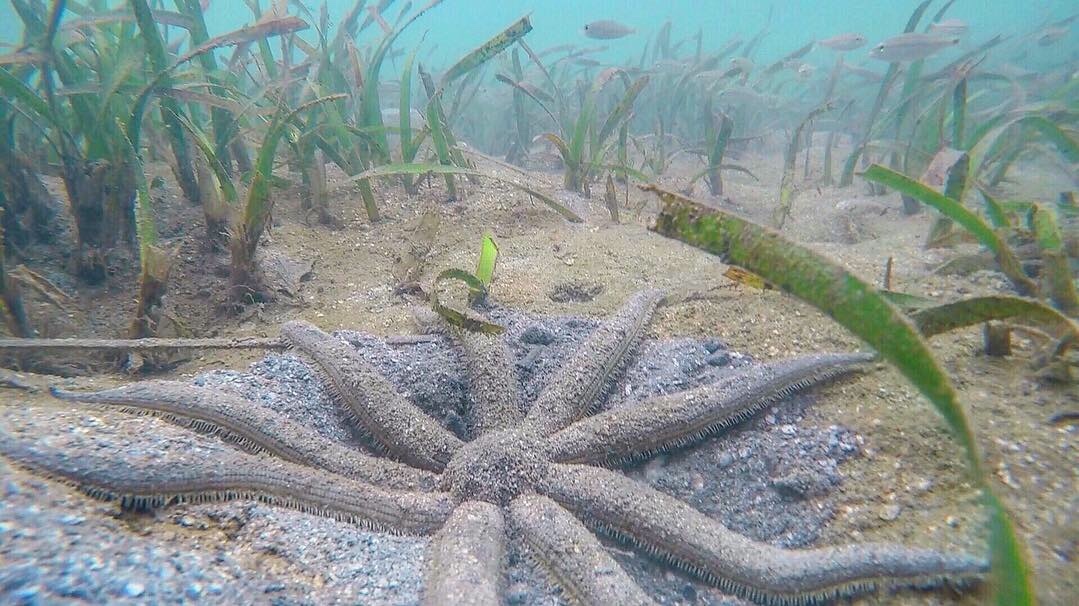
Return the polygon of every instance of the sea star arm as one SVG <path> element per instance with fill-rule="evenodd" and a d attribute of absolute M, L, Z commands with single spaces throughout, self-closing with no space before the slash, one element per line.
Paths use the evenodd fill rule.
<path fill-rule="evenodd" d="M 286 323 L 282 328 L 282 337 L 298 350 L 313 360 L 319 369 L 331 394 L 343 405 L 357 426 L 368 433 L 375 445 L 385 449 L 389 455 L 414 467 L 437 472 L 442 470 L 463 442 L 399 394 L 389 382 L 373 368 L 348 344 L 327 334 L 309 323 L 295 321 Z"/>
<path fill-rule="evenodd" d="M 524 543 L 529 554 L 555 585 L 561 588 L 567 601 L 576 604 L 615 604 L 627 606 L 642 606 L 654 603 L 648 595 L 638 586 L 586 528 L 575 517 L 549 498 L 537 495 L 519 497 L 510 503 L 508 514 L 511 527 Z"/>
<path fill-rule="evenodd" d="M 405 534 L 428 534 L 441 526 L 452 512 L 452 500 L 444 493 L 426 493 L 386 490 L 334 474 L 271 458 L 236 453 L 207 460 L 136 465 L 86 452 L 69 455 L 52 449 L 43 449 L 0 432 L 0 454 L 16 464 L 73 485 L 93 497 L 108 501 L 118 500 L 124 508 L 143 509 L 159 507 L 174 503 L 249 499 L 359 524 L 372 529 Z"/>
<path fill-rule="evenodd" d="M 485 434 L 517 426 L 524 417 L 514 370 L 515 366 L 511 352 L 499 336 L 455 327 L 432 310 L 420 307 L 413 310 L 413 316 L 422 333 L 442 335 L 456 341 L 462 350 L 471 398 L 471 405 L 468 415 L 469 435 L 473 439 Z"/>
<path fill-rule="evenodd" d="M 512 356 L 500 337 L 456 329 L 455 334 L 465 353 L 465 363 L 468 374 L 473 402 L 469 417 L 472 438 L 491 432 L 515 427 L 524 417 L 520 406 Z"/>
<path fill-rule="evenodd" d="M 680 501 L 616 473 L 592 466 L 552 464 L 542 491 L 585 521 L 719 587 L 764 604 L 808 605 L 871 591 L 879 587 L 925 587 L 948 582 L 965 583 L 980 578 L 988 569 L 986 561 L 976 558 L 888 544 L 869 543 L 798 550 L 782 549 L 741 536 Z"/>
<path fill-rule="evenodd" d="M 526 421 L 531 427 L 547 435 L 557 432 L 589 412 L 589 407 L 595 406 L 600 396 L 623 366 L 630 353 L 641 338 L 655 309 L 665 296 L 662 291 L 650 290 L 635 294 L 611 317 L 592 333 L 563 365 L 562 369 L 540 395 L 529 410 Z"/>
<path fill-rule="evenodd" d="M 466 501 L 458 506 L 445 524 L 432 538 L 427 556 L 423 604 L 430 606 L 449 604 L 472 606 L 501 605 L 503 567 L 505 552 L 505 519 L 499 506 L 480 501 Z"/>
<path fill-rule="evenodd" d="M 546 448 L 550 459 L 557 462 L 609 463 L 644 458 L 654 453 L 695 443 L 750 416 L 797 391 L 855 370 L 873 359 L 874 355 L 853 353 L 807 356 L 748 368 L 713 383 L 675 394 L 648 399 L 631 407 L 615 409 L 582 419 L 550 437 Z"/>
<path fill-rule="evenodd" d="M 218 435 L 255 454 L 267 453 L 290 462 L 322 469 L 381 487 L 408 490 L 420 489 L 431 490 L 437 486 L 438 475 L 383 458 L 368 456 L 322 436 L 310 428 L 272 410 L 219 390 L 166 381 L 134 383 L 117 388 L 93 392 L 74 392 L 52 388 L 51 393 L 59 399 L 112 407 L 131 413 L 153 415 L 181 426 Z"/>

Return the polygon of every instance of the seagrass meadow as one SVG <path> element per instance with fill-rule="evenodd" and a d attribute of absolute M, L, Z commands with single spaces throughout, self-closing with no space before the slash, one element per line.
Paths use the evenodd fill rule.
<path fill-rule="evenodd" d="M 0 13 L 0 603 L 445 604 L 965 604 L 1070 604 L 1079 593 L 1079 374 L 1079 12 L 1064 0 L 981 3 L 962 0 L 815 3 L 401 0 L 10 0 Z"/>

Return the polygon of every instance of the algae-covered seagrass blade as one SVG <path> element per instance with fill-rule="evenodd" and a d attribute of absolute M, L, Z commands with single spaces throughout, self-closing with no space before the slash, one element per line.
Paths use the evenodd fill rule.
<path fill-rule="evenodd" d="M 990 514 L 990 546 L 998 604 L 1024 604 L 1033 602 L 1029 565 L 1010 516 L 994 493 L 970 422 L 950 379 L 937 362 L 913 323 L 871 286 L 822 256 L 782 237 L 779 233 L 718 209 L 708 207 L 685 196 L 646 184 L 642 189 L 657 194 L 664 204 L 652 230 L 709 252 L 728 263 L 740 266 L 760 275 L 785 291 L 813 305 L 866 342 L 900 370 L 930 401 L 942 416 L 963 448 L 972 478 L 983 491 L 984 503 Z"/>

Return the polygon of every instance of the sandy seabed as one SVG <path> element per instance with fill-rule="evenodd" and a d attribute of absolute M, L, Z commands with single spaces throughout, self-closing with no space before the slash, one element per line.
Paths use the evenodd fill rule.
<path fill-rule="evenodd" d="M 357 195 L 347 186 L 336 189 L 331 208 L 345 226 L 339 231 L 305 225 L 297 191 L 279 192 L 268 248 L 315 268 L 290 296 L 237 318 L 221 318 L 213 308 L 222 280 L 212 269 L 227 261 L 201 251 L 198 210 L 185 207 L 169 185 L 159 217 L 164 240 L 182 251 L 169 298 L 170 311 L 194 334 L 275 336 L 280 322 L 303 318 L 327 330 L 351 329 L 382 336 L 413 332 L 410 302 L 395 292 L 394 261 L 414 245 L 423 213 L 437 212 L 442 218 L 423 272 L 427 279 L 448 267 L 471 268 L 482 232 L 493 233 L 501 251 L 491 299 L 534 318 L 581 317 L 581 333 L 639 288 L 667 288 L 676 302 L 657 312 L 640 360 L 660 359 L 652 348 L 681 343 L 708 373 L 706 342 L 713 339 L 751 360 L 767 361 L 805 353 L 859 350 L 859 341 L 816 310 L 780 292 L 752 290 L 721 276 L 727 267 L 711 256 L 647 231 L 656 202 L 631 187 L 622 225 L 612 223 L 602 202 L 563 192 L 559 196 L 589 220 L 573 225 L 511 188 L 496 184 L 470 185 L 465 200 L 447 203 L 437 182 L 414 199 L 387 185 L 380 190 L 384 223 L 369 225 Z M 977 553 L 984 548 L 984 520 L 956 443 L 927 401 L 893 369 L 880 367 L 867 374 L 813 390 L 696 449 L 629 470 L 629 474 L 675 494 L 751 537 L 791 546 L 858 541 L 890 541 Z M 172 508 L 153 516 L 118 516 L 115 506 L 94 501 L 68 488 L 3 464 L 0 510 L 0 596 L 7 600 L 144 600 L 157 590 L 174 599 L 227 601 L 257 594 L 256 602 L 299 603 L 320 598 L 395 603 L 412 601 L 422 567 L 423 541 L 376 534 L 298 513 L 243 502 Z M 983 355 L 980 327 L 933 337 L 931 348 L 952 377 L 972 419 L 986 462 L 1030 552 L 1042 604 L 1064 604 L 1078 592 L 1079 506 L 1075 463 L 1079 429 L 1047 422 L 1054 413 L 1079 410 L 1079 389 L 1038 380 L 1029 365 L 1039 343 L 1017 335 L 1012 356 L 998 360 Z M 901 216 L 898 195 L 869 196 L 861 183 L 843 190 L 803 184 L 784 233 L 877 284 L 887 258 L 893 258 L 893 288 L 944 302 L 977 295 L 1010 292 L 1004 276 L 991 270 L 959 276 L 932 273 L 944 260 L 976 248 L 924 250 L 931 215 Z M 210 456 L 225 445 L 153 420 L 82 411 L 39 394 L 4 389 L 0 428 L 38 437 L 54 447 L 94 439 L 119 452 L 132 435 L 180 457 Z M 189 380 L 203 373 L 249 395 L 287 402 L 315 389 L 302 363 L 290 356 L 206 351 L 182 363 L 163 377 Z M 68 317 L 48 317 L 49 336 L 117 335 L 131 310 L 131 291 L 114 286 L 79 295 Z M 741 159 L 761 180 L 731 174 L 724 198 L 711 198 L 698 186 L 701 199 L 766 223 L 775 203 L 781 161 L 776 154 L 747 154 Z M 612 546 L 615 556 L 667 603 L 722 603 L 722 595 Z M 835 463 L 821 474 L 821 491 L 800 500 L 776 497 L 773 510 L 760 495 L 777 495 L 773 480 L 807 457 Z M 557 599 L 526 566 L 511 564 L 507 598 L 518 603 Z M 862 598 L 863 603 L 980 603 L 986 595 L 937 593 Z M 115 377 L 73 379 L 27 374 L 21 378 L 31 385 L 99 388 L 116 383 Z M 1024 172 L 1018 191 L 1039 199 L 1055 199 L 1052 177 Z M 676 167 L 660 181 L 672 187 L 683 186 L 693 167 Z M 554 190 L 561 184 L 558 173 L 536 172 L 532 178 Z M 439 398 L 452 399 L 452 372 L 446 371 Z M 38 319 L 50 313 L 32 304 Z"/>

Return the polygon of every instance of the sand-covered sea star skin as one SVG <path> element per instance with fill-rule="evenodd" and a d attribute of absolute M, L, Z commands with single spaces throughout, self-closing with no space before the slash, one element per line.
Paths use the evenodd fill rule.
<path fill-rule="evenodd" d="M 465 364 L 469 379 L 469 391 L 472 397 L 472 405 L 469 418 L 470 434 L 473 439 L 485 434 L 517 426 L 524 417 L 520 404 L 512 357 L 504 342 L 496 336 L 453 329 L 453 333 L 465 352 Z"/>
<path fill-rule="evenodd" d="M 4 433 L 0 433 L 0 454 L 16 463 L 78 487 L 91 496 L 108 501 L 119 501 L 124 508 L 142 510 L 177 503 L 250 499 L 355 523 L 374 530 L 408 534 L 428 534 L 441 526 L 453 511 L 453 503 L 447 494 L 387 490 L 335 474 L 273 458 L 236 453 L 199 461 L 197 465 L 166 463 L 134 466 L 125 462 L 85 453 L 69 458 L 55 451 L 43 452 Z"/>
<path fill-rule="evenodd" d="M 499 604 L 501 595 L 506 536 L 505 519 L 501 508 L 490 503 L 475 501 L 467 501 L 459 505 L 444 526 L 433 537 L 427 554 L 423 602 L 430 606 L 440 606 L 444 604 Z"/>
<path fill-rule="evenodd" d="M 690 445 L 744 420 L 787 396 L 816 384 L 856 371 L 876 357 L 871 354 L 823 354 L 752 366 L 712 383 L 678 393 L 647 399 L 630 407 L 605 411 L 580 420 L 552 436 L 546 444 L 549 460 L 566 463 L 580 462 L 614 464 L 646 458 L 656 453 Z"/>
<path fill-rule="evenodd" d="M 482 436 L 470 442 L 457 452 L 442 474 L 442 489 L 449 492 L 460 501 L 472 499 L 485 501 L 502 507 L 519 495 L 530 493 L 546 474 L 548 462 L 544 457 L 539 439 L 532 428 L 526 427 L 506 430 Z"/>
<path fill-rule="evenodd" d="M 158 382 L 95 393 L 55 392 L 58 397 L 88 401 L 161 417 L 187 427 L 215 432 L 263 455 L 234 454 L 186 463 L 136 464 L 78 452 L 70 456 L 0 434 L 0 457 L 77 486 L 92 496 L 140 509 L 173 503 L 241 499 L 257 500 L 398 533 L 433 535 L 426 562 L 424 603 L 501 603 L 507 539 L 518 543 L 569 599 L 587 604 L 647 604 L 652 599 L 633 581 L 586 528 L 587 524 L 720 588 L 765 604 L 810 605 L 883 587 L 923 587 L 978 580 L 988 566 L 980 559 L 894 545 L 868 544 L 789 550 L 754 541 L 730 530 L 686 504 L 606 468 L 561 462 L 581 460 L 598 463 L 645 457 L 654 452 L 691 445 L 792 392 L 849 371 L 871 358 L 866 353 L 812 356 L 742 371 L 705 387 L 590 416 L 623 367 L 664 294 L 650 290 L 634 296 L 571 355 L 526 415 L 516 416 L 519 395 L 505 344 L 459 336 L 474 390 L 473 439 L 464 443 L 402 396 L 349 345 L 305 323 L 291 322 L 281 329 L 285 338 L 318 366 L 323 380 L 353 421 L 393 457 L 416 468 L 408 480 L 430 489 L 429 479 L 438 478 L 435 491 L 407 491 L 375 486 L 343 475 L 348 461 L 324 462 L 343 445 L 318 455 L 297 442 L 303 431 L 271 426 L 276 414 L 234 396 L 216 403 L 202 391 Z M 481 373 L 482 364 L 509 367 Z M 361 465 L 358 476 L 378 474 Z"/>
<path fill-rule="evenodd" d="M 495 335 L 466 330 L 452 325 L 428 307 L 412 308 L 413 319 L 421 333 L 428 335 L 437 335 L 450 339 L 459 345 L 468 382 L 468 389 L 471 405 L 467 411 L 468 439 L 474 439 L 482 435 L 519 426 L 525 415 L 515 377 L 515 363 L 508 347 L 504 340 Z"/>
<path fill-rule="evenodd" d="M 146 381 L 95 392 L 76 392 L 52 388 L 50 394 L 59 399 L 116 408 L 129 413 L 153 415 L 178 425 L 219 436 L 257 454 L 265 453 L 295 463 L 321 469 L 382 487 L 405 490 L 434 489 L 438 480 L 435 474 L 384 458 L 370 456 L 322 436 L 310 428 L 266 407 L 253 405 L 242 398 L 211 388 L 195 386 L 173 381 Z"/>
<path fill-rule="evenodd" d="M 961 583 L 987 573 L 987 563 L 981 559 L 895 545 L 866 543 L 796 550 L 780 548 L 753 540 L 732 531 L 679 500 L 609 470 L 583 465 L 552 464 L 542 492 L 602 531 L 638 547 L 710 583 L 753 600 L 768 604 L 817 604 L 883 587 L 935 585 L 949 579 Z"/>
<path fill-rule="evenodd" d="M 665 297 L 665 292 L 650 289 L 633 295 L 622 308 L 596 329 L 563 365 L 561 372 L 556 375 L 539 396 L 527 414 L 526 423 L 548 435 L 562 429 L 585 415 L 598 405 L 600 397 L 625 363 L 631 351 L 640 340 L 655 309 Z"/>
<path fill-rule="evenodd" d="M 418 468 L 440 472 L 453 455 L 464 443 L 403 397 L 348 344 L 325 333 L 309 323 L 293 321 L 282 326 L 282 335 L 296 350 L 312 359 L 320 370 L 331 393 L 348 411 L 357 425 L 369 434 L 375 444 L 385 449 L 391 457 Z"/>
<path fill-rule="evenodd" d="M 563 589 L 563 596 L 574 604 L 617 604 L 627 606 L 640 606 L 654 604 L 653 600 L 629 577 L 602 545 L 574 516 L 546 496 L 520 496 L 509 505 L 510 522 L 526 547 L 528 553 L 555 584 Z"/>

